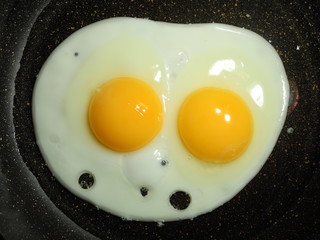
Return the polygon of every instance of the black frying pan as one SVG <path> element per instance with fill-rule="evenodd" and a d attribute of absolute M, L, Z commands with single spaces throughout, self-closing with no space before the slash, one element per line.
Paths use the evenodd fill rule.
<path fill-rule="evenodd" d="M 1 106 L 0 133 L 0 232 L 5 239 L 131 239 L 292 239 L 320 239 L 319 200 L 319 93 L 320 31 L 319 12 L 320 4 L 316 1 L 257 1 L 211 1 L 153 0 L 135 1 L 99 0 L 59 1 L 42 0 L 26 1 L 20 0 L 14 1 L 0 0 L 0 102 Z M 154 223 L 124 221 L 119 218 L 99 210 L 90 204 L 76 197 L 59 184 L 49 171 L 35 142 L 31 114 L 31 99 L 33 86 L 40 68 L 55 47 L 77 29 L 99 20 L 116 16 L 130 16 L 170 22 L 186 23 L 213 22 L 225 23 L 247 28 L 256 32 L 271 42 L 282 58 L 289 79 L 296 83 L 300 97 L 297 106 L 287 119 L 277 145 L 260 173 L 235 198 L 212 212 L 190 220 L 166 223 L 161 227 Z"/>

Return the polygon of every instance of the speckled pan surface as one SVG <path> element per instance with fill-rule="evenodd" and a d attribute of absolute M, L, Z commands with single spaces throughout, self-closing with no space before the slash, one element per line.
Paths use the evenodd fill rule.
<path fill-rule="evenodd" d="M 320 239 L 319 197 L 319 129 L 320 35 L 320 21 L 319 6 L 316 2 L 310 3 L 303 1 L 181 1 L 162 1 L 158 0 L 138 1 L 95 0 L 91 1 L 6 1 L 0 2 L 0 102 L 1 106 L 0 131 L 0 234 L 7 239 L 164 239 Z M 294 81 L 298 87 L 300 97 L 297 107 L 288 118 L 275 149 L 259 174 L 233 199 L 211 213 L 189 220 L 169 223 L 159 226 L 155 223 L 149 223 L 125 221 L 99 210 L 71 194 L 61 186 L 48 170 L 35 142 L 31 114 L 31 101 L 32 91 L 36 76 L 44 62 L 56 46 L 77 29 L 99 20 L 117 16 L 128 16 L 180 23 L 219 22 L 247 28 L 258 33 L 271 42 L 283 60 L 289 80 Z"/>

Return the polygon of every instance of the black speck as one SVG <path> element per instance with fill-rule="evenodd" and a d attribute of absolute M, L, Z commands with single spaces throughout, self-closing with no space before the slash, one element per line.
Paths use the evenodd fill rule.
<path fill-rule="evenodd" d="M 140 190 L 140 192 L 143 197 L 147 196 L 149 190 L 147 190 L 149 189 L 145 187 L 141 187 Z"/>
<path fill-rule="evenodd" d="M 169 163 L 165 160 L 162 160 L 161 163 L 162 166 L 165 166 Z"/>

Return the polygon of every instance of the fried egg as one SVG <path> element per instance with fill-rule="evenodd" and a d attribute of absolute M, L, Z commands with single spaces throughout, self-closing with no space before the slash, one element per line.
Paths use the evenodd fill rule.
<path fill-rule="evenodd" d="M 35 84 L 32 103 L 34 126 L 38 145 L 46 163 L 55 177 L 74 194 L 103 210 L 128 220 L 151 221 L 173 221 L 192 218 L 210 212 L 228 201 L 241 191 L 259 171 L 274 148 L 285 120 L 288 102 L 288 81 L 280 58 L 272 46 L 257 34 L 245 29 L 219 23 L 193 24 L 176 24 L 124 17 L 109 19 L 94 23 L 75 32 L 55 49 L 42 67 Z"/>

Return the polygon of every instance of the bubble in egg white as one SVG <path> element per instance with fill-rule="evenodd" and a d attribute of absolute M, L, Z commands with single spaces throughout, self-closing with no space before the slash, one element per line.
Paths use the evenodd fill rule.
<path fill-rule="evenodd" d="M 288 84 L 284 68 L 278 54 L 266 40 L 251 31 L 228 25 L 215 23 L 205 24 L 170 24 L 143 19 L 121 18 L 114 18 L 92 24 L 74 33 L 56 48 L 45 63 L 39 74 L 34 90 L 33 99 L 33 116 L 37 143 L 45 160 L 53 174 L 66 188 L 79 197 L 90 202 L 98 208 L 128 220 L 155 221 L 161 226 L 166 221 L 190 219 L 213 210 L 234 197 L 258 172 L 266 161 L 276 142 L 285 120 L 288 98 Z M 229 163 L 221 164 L 206 163 L 197 159 L 186 149 L 179 136 L 177 128 L 177 117 L 180 106 L 189 94 L 197 89 L 209 86 L 231 90 L 240 96 L 247 104 L 252 114 L 254 124 L 252 140 L 244 153 L 237 159 Z M 88 125 L 88 107 L 93 93 L 106 81 L 124 76 L 140 79 L 152 87 L 162 103 L 164 115 L 162 128 L 157 136 L 143 148 L 129 153 L 118 153 L 104 147 L 95 138 Z M 185 209 L 181 210 L 173 206 L 171 196 L 177 193 L 191 198 L 184 201 Z M 79 179 L 83 173 L 91 173 L 94 179 L 93 185 L 85 189 L 80 186 Z"/>

